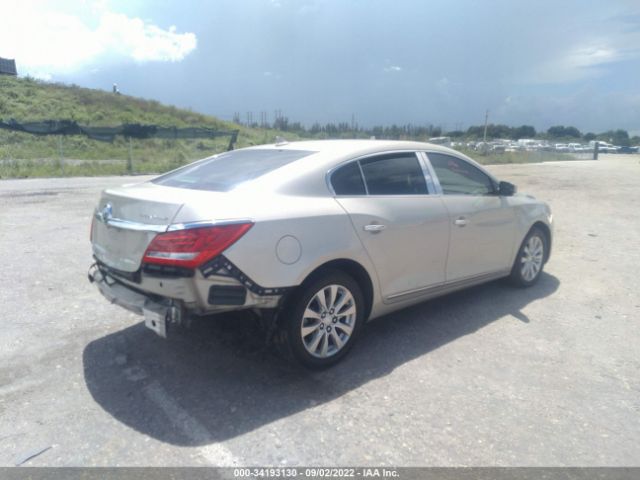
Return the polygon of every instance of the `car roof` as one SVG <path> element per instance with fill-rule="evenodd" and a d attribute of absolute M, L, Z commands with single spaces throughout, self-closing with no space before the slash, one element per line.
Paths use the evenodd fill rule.
<path fill-rule="evenodd" d="M 305 150 L 320 153 L 332 155 L 336 157 L 365 155 L 372 152 L 400 150 L 424 150 L 441 151 L 444 153 L 451 153 L 455 151 L 439 145 L 423 142 L 396 140 L 354 139 L 332 139 L 330 140 L 307 140 L 290 142 L 286 142 L 248 147 L 252 149 L 266 149 L 270 148 L 277 149 Z"/>
<path fill-rule="evenodd" d="M 325 181 L 325 173 L 346 161 L 371 154 L 408 150 L 435 152 L 452 155 L 465 159 L 487 173 L 491 178 L 495 178 L 484 167 L 462 153 L 440 145 L 417 141 L 356 139 L 357 140 L 309 140 L 253 146 L 246 149 L 296 150 L 314 152 L 310 154 L 270 172 L 250 182 L 254 186 L 264 185 L 278 189 L 288 185 L 293 189 L 288 191 L 305 192 L 312 194 L 329 193 Z"/>
<path fill-rule="evenodd" d="M 356 139 L 352 140 L 309 140 L 256 146 L 248 148 L 259 149 L 279 149 L 304 150 L 314 152 L 314 154 L 307 156 L 293 162 L 289 167 L 295 169 L 295 164 L 311 170 L 322 169 L 326 170 L 334 167 L 345 161 L 367 155 L 379 153 L 408 150 L 409 151 L 421 151 L 436 152 L 460 157 L 470 162 L 492 177 L 485 167 L 459 151 L 440 145 L 424 142 L 397 140 Z"/>

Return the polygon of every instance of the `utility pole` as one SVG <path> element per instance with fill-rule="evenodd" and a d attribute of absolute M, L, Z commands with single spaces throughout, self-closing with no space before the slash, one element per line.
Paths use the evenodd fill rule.
<path fill-rule="evenodd" d="M 64 163 L 63 146 L 62 135 L 58 135 L 58 142 L 59 154 L 61 170 L 62 176 L 64 176 Z M 596 158 L 597 160 L 597 155 Z"/>
<path fill-rule="evenodd" d="M 129 135 L 128 140 L 128 147 L 127 168 L 127 172 L 128 174 L 132 174 L 133 167 L 132 162 L 132 145 L 131 138 Z"/>
<path fill-rule="evenodd" d="M 488 121 L 488 115 L 489 111 L 488 109 L 486 110 L 485 119 L 484 129 L 483 142 L 487 143 L 486 142 Z"/>

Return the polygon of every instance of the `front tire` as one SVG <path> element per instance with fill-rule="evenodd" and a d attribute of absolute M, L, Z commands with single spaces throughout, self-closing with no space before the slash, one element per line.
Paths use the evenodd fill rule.
<path fill-rule="evenodd" d="M 351 276 L 339 271 L 327 271 L 314 280 L 302 285 L 283 312 L 279 335 L 282 345 L 294 360 L 309 368 L 316 369 L 326 368 L 340 361 L 353 346 L 364 320 L 365 303 L 363 294 L 357 282 Z"/>
<path fill-rule="evenodd" d="M 514 262 L 510 276 L 511 283 L 520 287 L 528 287 L 534 285 L 539 279 L 543 269 L 547 253 L 548 243 L 546 236 L 540 228 L 534 227 L 529 232 L 522 243 Z"/>

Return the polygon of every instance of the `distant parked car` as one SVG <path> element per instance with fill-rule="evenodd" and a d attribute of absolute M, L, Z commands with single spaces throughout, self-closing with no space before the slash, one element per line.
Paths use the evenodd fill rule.
<path fill-rule="evenodd" d="M 192 163 L 147 182 L 103 191 L 90 228 L 94 260 L 88 277 L 108 300 L 144 316 L 146 326 L 165 337 L 169 328 L 191 315 L 201 316 L 235 310 L 253 310 L 269 321 L 278 343 L 293 357 L 308 367 L 327 367 L 349 352 L 365 321 L 451 291 L 506 276 L 517 285 L 527 287 L 537 283 L 552 246 L 552 216 L 548 205 L 527 195 L 515 194 L 515 185 L 499 181 L 480 164 L 454 150 L 424 142 L 355 141 L 315 141 L 259 146 L 224 153 Z"/>
<path fill-rule="evenodd" d="M 621 146 L 617 148 L 617 153 L 628 153 L 626 154 L 634 153 L 638 153 L 640 148 L 640 147 L 636 146 L 632 147 L 633 146 Z"/>
<path fill-rule="evenodd" d="M 568 146 L 570 152 L 577 153 L 581 153 L 585 151 L 585 149 L 583 145 L 579 143 L 569 143 Z"/>
<path fill-rule="evenodd" d="M 597 143 L 598 147 L 598 151 L 601 153 L 618 153 L 618 149 L 620 148 L 609 143 L 602 141 L 592 141 L 589 145 L 593 144 L 594 148 Z"/>

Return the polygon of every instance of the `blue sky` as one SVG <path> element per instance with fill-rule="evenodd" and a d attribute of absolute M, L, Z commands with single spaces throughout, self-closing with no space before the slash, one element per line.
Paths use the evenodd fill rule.
<path fill-rule="evenodd" d="M 351 121 L 352 114 L 361 125 L 405 123 L 442 125 L 446 130 L 482 123 L 487 108 L 492 123 L 529 124 L 543 130 L 554 124 L 574 125 L 584 132 L 621 128 L 640 134 L 640 1 L 568 0 L 559 1 L 371 0 L 257 0 L 159 1 L 144 0 L 22 1 L 5 0 L 0 3 L 0 16 L 10 23 L 0 31 L 0 56 L 17 58 L 19 73 L 108 90 L 115 81 L 123 93 L 150 98 L 230 119 L 235 111 L 244 119 L 249 110 L 256 121 L 263 110 L 271 121 L 276 108 L 291 119 L 306 123 Z"/>

